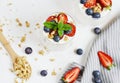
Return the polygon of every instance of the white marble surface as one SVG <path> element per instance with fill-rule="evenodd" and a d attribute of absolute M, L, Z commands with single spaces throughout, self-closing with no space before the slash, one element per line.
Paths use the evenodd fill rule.
<path fill-rule="evenodd" d="M 104 17 L 98 20 L 94 20 L 85 16 L 83 12 L 82 14 L 81 12 L 78 5 L 79 4 L 79 0 L 30 0 L 0 0 L 0 24 L 4 24 L 3 28 L 3 32 L 5 36 L 10 43 L 14 50 L 20 55 L 26 56 L 32 67 L 33 72 L 31 78 L 26 82 L 24 83 L 58 83 L 58 82 L 67 66 L 72 62 L 77 62 L 81 64 L 84 64 L 86 59 L 86 54 L 88 51 L 87 49 L 89 48 L 93 40 L 96 36 L 92 31 L 94 27 L 98 26 L 99 27 L 104 29 L 107 24 L 115 17 L 120 14 L 120 9 L 119 0 L 114 0 L 112 9 L 110 13 Z M 77 26 L 77 30 L 76 35 L 74 39 L 74 41 L 66 50 L 60 51 L 62 50 L 56 51 L 45 51 L 44 57 L 38 53 L 39 51 L 40 50 L 44 48 L 43 45 L 44 42 L 42 41 L 43 35 L 42 37 L 40 28 L 35 27 L 36 23 L 40 23 L 40 26 L 42 26 L 43 21 L 51 14 L 55 12 L 61 12 L 61 11 L 67 13 L 72 16 L 75 21 Z M 0 47 L 2 47 L 2 50 L 0 50 L 0 80 L 4 83 L 14 83 L 15 75 L 8 70 L 13 67 L 12 66 L 11 60 L 9 56 L 3 46 L 0 43 Z M 29 47 L 28 46 L 32 47 L 33 51 L 33 53 L 27 56 L 24 52 L 25 47 Z M 84 50 L 84 54 L 81 56 L 79 56 L 73 51 L 78 48 L 82 48 Z M 39 73 L 42 69 L 46 69 L 48 71 L 48 75 L 46 77 L 42 77 Z M 17 47 L 20 42 L 21 37 L 25 35 L 23 34 L 26 34 L 26 40 L 25 42 L 21 44 L 21 47 Z M 18 26 L 15 20 L 17 18 L 19 18 L 23 25 L 22 28 Z M 30 22 L 30 27 L 26 28 L 25 24 L 25 20 Z M 53 70 L 55 70 L 57 74 L 54 76 L 50 75 Z M 56 59 L 52 62 L 49 60 L 52 58 Z M 30 30 L 33 33 L 29 34 Z M 36 58 L 39 60 L 35 61 L 35 59 Z M 5 55 L 7 54 L 8 56 Z"/>

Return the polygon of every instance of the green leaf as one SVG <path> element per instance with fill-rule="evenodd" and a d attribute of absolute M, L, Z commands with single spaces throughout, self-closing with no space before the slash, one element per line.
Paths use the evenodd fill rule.
<path fill-rule="evenodd" d="M 63 36 L 64 32 L 63 30 L 58 30 L 58 34 L 61 38 Z"/>
<path fill-rule="evenodd" d="M 68 30 L 72 30 L 72 27 L 68 24 L 64 24 L 63 29 L 63 30 L 67 31 Z"/>
<path fill-rule="evenodd" d="M 63 21 L 59 21 L 58 25 L 58 29 L 60 30 L 64 30 L 63 29 L 64 24 Z"/>
<path fill-rule="evenodd" d="M 44 26 L 50 29 L 56 29 L 57 27 L 57 23 L 53 22 L 44 22 Z"/>

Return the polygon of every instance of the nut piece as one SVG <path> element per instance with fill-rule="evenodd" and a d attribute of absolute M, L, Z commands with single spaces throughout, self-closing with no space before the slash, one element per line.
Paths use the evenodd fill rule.
<path fill-rule="evenodd" d="M 26 36 L 23 36 L 20 41 L 21 41 L 21 43 L 25 42 L 26 38 Z"/>
<path fill-rule="evenodd" d="M 22 26 L 22 24 L 18 18 L 16 18 L 16 22 L 18 23 L 18 26 Z"/>
<path fill-rule="evenodd" d="M 38 23 L 36 23 L 36 27 L 39 28 L 40 28 L 40 24 Z"/>
<path fill-rule="evenodd" d="M 94 8 L 93 6 L 93 11 L 96 12 L 100 13 L 101 11 L 102 13 L 102 8 L 100 4 L 98 2 Z"/>
<path fill-rule="evenodd" d="M 50 58 L 49 60 L 52 62 L 56 61 L 55 60 L 55 58 Z"/>
<path fill-rule="evenodd" d="M 44 53 L 44 50 L 40 50 L 39 53 L 40 55 L 44 55 L 45 51 Z"/>
<path fill-rule="evenodd" d="M 52 31 L 49 35 L 48 33 L 48 38 L 53 39 L 54 35 L 56 32 L 57 31 Z"/>
<path fill-rule="evenodd" d="M 53 39 L 54 35 L 50 34 L 48 34 L 48 38 Z"/>
<path fill-rule="evenodd" d="M 25 21 L 26 27 L 30 27 L 30 23 L 27 21 Z"/>
<path fill-rule="evenodd" d="M 26 61 L 25 57 L 17 57 L 15 60 L 14 64 L 13 62 L 13 67 L 14 71 L 19 78 L 27 80 L 27 78 L 28 80 L 31 75 L 31 71 L 32 73 L 30 64 Z"/>
<path fill-rule="evenodd" d="M 51 74 L 52 76 L 56 76 L 56 71 L 54 69 Z"/>
<path fill-rule="evenodd" d="M 64 41 L 68 41 L 68 37 L 66 35 L 64 38 Z"/>

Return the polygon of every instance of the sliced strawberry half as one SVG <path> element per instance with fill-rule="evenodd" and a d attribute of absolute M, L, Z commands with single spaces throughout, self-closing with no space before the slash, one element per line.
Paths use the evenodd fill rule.
<path fill-rule="evenodd" d="M 111 56 L 101 51 L 98 51 L 98 55 L 100 62 L 103 66 L 104 67 L 108 69 L 109 71 L 111 68 L 114 64 L 113 65 L 113 60 Z"/>
<path fill-rule="evenodd" d="M 72 28 L 72 29 L 70 33 L 68 34 L 66 34 L 66 35 L 71 37 L 75 35 L 76 31 L 76 26 L 75 25 L 71 23 L 66 23 L 69 24 Z"/>
<path fill-rule="evenodd" d="M 100 4 L 104 7 L 111 7 L 112 5 L 112 1 L 110 0 L 100 0 Z"/>
<path fill-rule="evenodd" d="M 79 67 L 75 67 L 65 73 L 64 78 L 63 76 L 63 81 L 66 83 L 74 83 L 77 79 L 80 73 L 80 68 Z"/>
<path fill-rule="evenodd" d="M 57 17 L 55 16 L 49 16 L 46 21 L 51 21 L 55 19 Z"/>
<path fill-rule="evenodd" d="M 68 19 L 67 15 L 65 13 L 61 13 L 56 17 L 58 18 L 58 22 L 61 21 L 63 21 L 63 23 L 67 23 Z"/>
<path fill-rule="evenodd" d="M 95 6 L 96 4 L 96 0 L 87 0 L 87 2 L 83 5 L 87 8 L 91 8 Z"/>

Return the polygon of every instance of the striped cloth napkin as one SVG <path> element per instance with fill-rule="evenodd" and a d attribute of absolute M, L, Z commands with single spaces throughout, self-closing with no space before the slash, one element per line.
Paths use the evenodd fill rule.
<path fill-rule="evenodd" d="M 98 70 L 102 73 L 101 74 L 102 83 L 120 83 L 120 16 L 116 18 L 113 22 L 108 25 L 106 30 L 104 30 L 102 34 L 98 36 L 99 37 L 95 40 L 89 53 L 87 63 L 85 67 L 85 72 L 84 70 L 83 76 L 81 80 L 81 83 L 93 83 L 92 79 L 93 77 L 92 73 L 94 70 Z M 97 53 L 99 51 L 103 51 L 108 54 L 111 55 L 111 56 L 113 59 L 116 66 L 117 67 L 113 67 L 110 71 L 104 68 L 102 68 L 104 67 L 100 65 L 99 59 Z"/>

